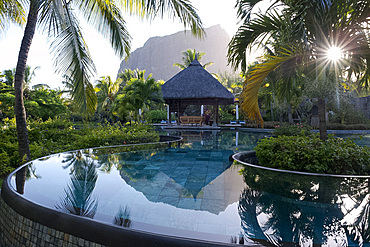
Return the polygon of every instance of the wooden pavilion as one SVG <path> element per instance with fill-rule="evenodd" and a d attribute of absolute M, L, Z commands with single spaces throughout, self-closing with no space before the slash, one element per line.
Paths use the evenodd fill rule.
<path fill-rule="evenodd" d="M 234 95 L 228 90 L 216 79 L 208 72 L 202 66 L 196 58 L 188 67 L 178 73 L 161 86 L 164 100 L 169 106 L 169 112 L 177 112 L 178 121 L 183 114 L 187 106 L 192 105 L 213 105 L 213 122 L 217 124 L 218 122 L 218 109 L 219 105 L 234 104 Z"/>

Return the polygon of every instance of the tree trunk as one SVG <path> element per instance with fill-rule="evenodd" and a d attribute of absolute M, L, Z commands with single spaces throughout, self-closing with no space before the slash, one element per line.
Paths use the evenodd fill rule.
<path fill-rule="evenodd" d="M 19 155 L 20 163 L 22 164 L 30 160 L 30 154 L 28 134 L 27 128 L 26 117 L 26 113 L 24 105 L 23 92 L 23 86 L 27 60 L 29 51 L 36 27 L 38 11 L 38 7 L 36 1 L 30 1 L 30 10 L 28 15 L 27 22 L 24 33 L 19 53 L 18 60 L 16 68 L 15 77 L 14 87 L 15 91 L 15 103 L 14 110 L 15 108 L 16 125 L 18 144 Z"/>
<path fill-rule="evenodd" d="M 322 140 L 326 140 L 327 138 L 327 133 L 326 116 L 326 106 L 325 99 L 319 98 L 318 101 L 318 107 L 319 121 L 319 125 L 320 139 Z"/>
<path fill-rule="evenodd" d="M 292 115 L 291 106 L 292 105 L 288 104 L 288 120 L 289 124 L 294 124 Z"/>

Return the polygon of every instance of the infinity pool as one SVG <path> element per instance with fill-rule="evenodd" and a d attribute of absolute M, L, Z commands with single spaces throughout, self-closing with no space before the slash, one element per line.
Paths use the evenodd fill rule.
<path fill-rule="evenodd" d="M 120 227 L 169 236 L 207 241 L 213 243 L 258 245 L 323 246 L 359 246 L 369 243 L 370 231 L 369 181 L 367 177 L 341 177 L 302 175 L 261 169 L 234 162 L 230 158 L 234 153 L 253 149 L 259 139 L 264 137 L 267 133 L 259 133 L 228 131 L 207 131 L 185 132 L 169 133 L 183 136 L 182 144 L 176 144 L 92 149 L 63 153 L 36 160 L 30 163 L 25 171 L 25 181 L 16 181 L 15 176 L 11 179 L 11 187 L 24 198 L 41 206 L 65 213 L 84 217 Z"/>

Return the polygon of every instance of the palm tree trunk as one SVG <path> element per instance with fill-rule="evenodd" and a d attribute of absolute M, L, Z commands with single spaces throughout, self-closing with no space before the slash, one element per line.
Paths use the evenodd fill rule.
<path fill-rule="evenodd" d="M 289 124 L 294 124 L 293 121 L 292 113 L 291 106 L 288 102 L 288 120 Z"/>
<path fill-rule="evenodd" d="M 318 101 L 318 107 L 319 121 L 319 125 L 320 139 L 322 140 L 326 140 L 327 138 L 327 132 L 326 115 L 326 106 L 325 99 L 319 98 Z"/>
<path fill-rule="evenodd" d="M 24 105 L 23 92 L 23 86 L 26 67 L 27 60 L 29 51 L 31 44 L 35 31 L 37 22 L 38 8 L 36 1 L 30 0 L 30 10 L 28 15 L 27 22 L 24 33 L 19 53 L 18 60 L 16 68 L 15 77 L 14 87 L 15 91 L 15 103 L 14 110 L 15 108 L 16 126 L 18 142 L 19 158 L 21 163 L 23 163 L 30 160 L 30 154 L 28 134 L 27 128 L 26 117 L 26 113 Z"/>

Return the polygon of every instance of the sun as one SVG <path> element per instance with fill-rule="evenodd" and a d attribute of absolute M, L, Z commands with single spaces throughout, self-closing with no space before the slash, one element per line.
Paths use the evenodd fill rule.
<path fill-rule="evenodd" d="M 342 51 L 340 47 L 335 46 L 331 46 L 327 51 L 327 58 L 333 62 L 335 62 L 339 60 L 342 56 Z"/>

